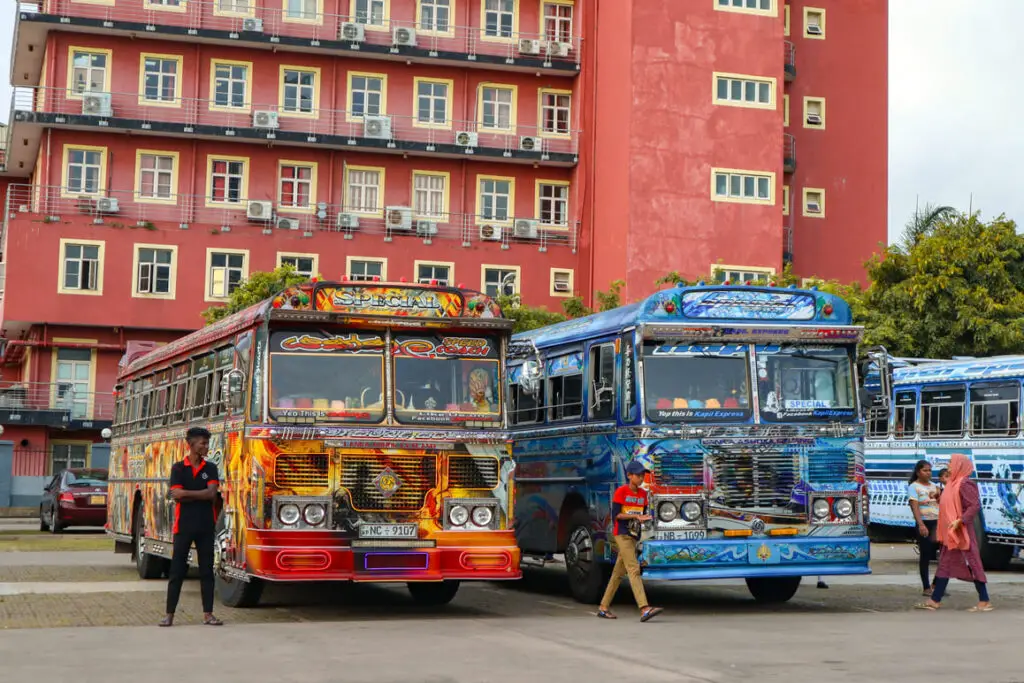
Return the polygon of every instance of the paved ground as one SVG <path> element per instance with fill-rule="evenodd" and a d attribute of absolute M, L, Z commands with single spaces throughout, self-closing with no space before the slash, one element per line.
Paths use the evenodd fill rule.
<path fill-rule="evenodd" d="M 165 582 L 137 580 L 127 556 L 92 552 L 3 552 L 0 546 L 0 649 L 4 682 L 70 677 L 80 681 L 135 681 L 142 671 L 150 681 L 179 681 L 183 675 L 164 663 L 169 653 L 192 649 L 218 670 L 217 681 L 261 680 L 319 682 L 482 683 L 575 677 L 595 681 L 642 679 L 648 681 L 881 681 L 886 680 L 1024 683 L 1024 670 L 1017 643 L 1024 620 L 1024 563 L 991 578 L 996 612 L 972 615 L 962 611 L 975 601 L 971 587 L 957 584 L 942 613 L 911 611 L 919 597 L 913 552 L 909 545 L 876 545 L 873 577 L 830 577 L 828 590 L 819 590 L 808 580 L 791 603 L 767 609 L 753 603 L 742 584 L 727 582 L 651 584 L 651 600 L 666 607 L 666 614 L 647 624 L 638 623 L 627 590 L 620 592 L 615 623 L 595 619 L 593 609 L 568 599 L 559 569 L 532 570 L 517 584 L 469 584 L 449 607 L 430 611 L 412 604 L 402 586 L 273 586 L 258 609 L 247 610 L 216 609 L 228 625 L 201 631 L 197 581 L 186 582 L 177 627 L 167 630 L 152 626 L 161 616 Z"/>

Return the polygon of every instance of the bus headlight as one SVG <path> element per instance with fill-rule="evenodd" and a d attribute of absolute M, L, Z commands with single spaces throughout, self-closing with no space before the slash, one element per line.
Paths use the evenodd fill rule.
<path fill-rule="evenodd" d="M 696 522 L 701 516 L 703 511 L 700 503 L 695 501 L 686 501 L 681 508 L 682 517 L 688 522 Z"/>
<path fill-rule="evenodd" d="M 300 511 L 297 505 L 289 503 L 280 506 L 278 510 L 278 518 L 281 523 L 285 525 L 290 526 L 297 524 L 300 518 Z"/>
<path fill-rule="evenodd" d="M 303 511 L 303 517 L 306 523 L 311 526 L 319 526 L 324 520 L 326 516 L 326 511 L 324 505 L 317 503 L 306 505 Z"/>
<path fill-rule="evenodd" d="M 471 517 L 474 524 L 481 527 L 485 527 L 489 525 L 493 519 L 493 513 L 491 507 L 487 506 L 478 506 L 473 509 Z"/>
<path fill-rule="evenodd" d="M 669 502 L 661 502 L 657 509 L 657 514 L 660 521 L 667 523 L 674 521 L 677 517 L 678 511 L 676 504 Z"/>
<path fill-rule="evenodd" d="M 843 519 L 851 517 L 854 511 L 854 505 L 848 498 L 838 498 L 834 504 L 834 510 L 837 517 Z"/>
<path fill-rule="evenodd" d="M 814 501 L 812 507 L 812 514 L 817 519 L 824 519 L 829 516 L 830 508 L 828 501 L 820 498 Z"/>
<path fill-rule="evenodd" d="M 452 525 L 458 527 L 464 526 L 470 518 L 470 514 L 466 507 L 460 505 L 456 505 L 451 508 L 449 512 L 449 520 Z"/>

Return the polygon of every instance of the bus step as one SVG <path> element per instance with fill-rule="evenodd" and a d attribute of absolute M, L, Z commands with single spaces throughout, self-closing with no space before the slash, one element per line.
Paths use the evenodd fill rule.
<path fill-rule="evenodd" d="M 553 555 L 549 554 L 544 556 L 538 555 L 523 555 L 521 559 L 521 566 L 538 567 L 543 567 L 547 564 L 555 561 Z"/>

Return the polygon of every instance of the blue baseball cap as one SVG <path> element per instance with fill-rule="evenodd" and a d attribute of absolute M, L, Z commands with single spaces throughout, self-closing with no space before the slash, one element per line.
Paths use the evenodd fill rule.
<path fill-rule="evenodd" d="M 647 470 L 641 462 L 637 460 L 634 460 L 629 462 L 626 466 L 625 471 L 627 475 L 632 474 L 636 474 L 641 475 L 645 474 Z"/>

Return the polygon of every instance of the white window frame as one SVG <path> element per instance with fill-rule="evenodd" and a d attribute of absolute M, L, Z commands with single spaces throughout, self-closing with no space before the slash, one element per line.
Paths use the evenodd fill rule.
<path fill-rule="evenodd" d="M 567 137 L 571 136 L 572 116 L 572 92 L 549 89 L 541 89 L 539 93 L 540 105 L 540 120 L 541 134 L 546 137 Z M 564 111 L 564 131 L 559 116 Z M 564 105 L 561 101 L 564 97 Z M 553 127 L 548 124 L 553 123 Z"/>
<path fill-rule="evenodd" d="M 484 39 L 494 41 L 510 41 L 516 38 L 518 31 L 518 20 L 519 4 L 518 0 L 481 0 L 482 4 L 481 19 L 481 28 Z M 488 27 L 492 16 L 494 20 L 494 32 Z M 508 19 L 508 24 L 507 30 L 503 25 L 503 19 Z M 506 9 L 507 3 L 511 3 L 511 10 Z"/>
<path fill-rule="evenodd" d="M 104 50 L 94 50 L 73 48 L 70 53 L 69 65 L 71 88 L 71 94 L 79 98 L 85 93 L 94 92 L 105 92 L 110 76 L 109 70 L 112 59 L 111 52 Z M 89 62 L 85 67 L 78 67 L 74 64 L 76 55 L 84 55 L 89 57 Z M 75 74 L 81 68 L 85 75 L 83 89 L 78 89 Z M 92 89 L 92 83 L 97 79 L 93 78 L 94 72 L 102 73 L 102 78 L 98 79 L 101 84 L 98 89 Z M 101 56 L 105 64 L 101 67 L 94 67 L 92 61 L 95 56 Z"/>
<path fill-rule="evenodd" d="M 142 82 L 143 88 L 140 94 L 143 103 L 148 104 L 174 105 L 179 103 L 179 95 L 181 83 L 181 75 L 183 61 L 180 57 L 165 55 L 142 54 Z M 152 98 L 148 96 L 148 80 L 149 76 L 156 76 L 157 82 L 157 97 Z M 175 70 L 172 76 L 166 73 L 161 69 L 165 63 L 173 63 Z M 168 80 L 172 83 L 170 100 L 162 96 L 167 89 L 164 83 Z M 152 72 L 146 68 L 151 60 L 157 63 L 157 71 Z"/>
<path fill-rule="evenodd" d="M 500 294 L 500 290 L 495 289 L 495 295 L 489 292 L 487 287 L 492 286 L 499 289 L 505 277 L 510 274 L 515 274 L 514 285 L 514 294 L 519 294 L 522 289 L 522 272 L 520 266 L 493 264 L 483 264 L 481 267 L 481 291 L 492 297 Z"/>
<path fill-rule="evenodd" d="M 538 179 L 536 183 L 537 201 L 537 219 L 542 226 L 563 228 L 569 226 L 569 212 L 570 186 L 567 182 Z M 552 219 L 545 219 L 545 204 L 550 204 L 550 213 L 553 217 L 557 212 L 557 205 L 561 205 L 561 214 L 562 220 Z M 557 196 L 553 193 L 545 197 L 545 189 L 552 189 L 563 196 Z"/>
<path fill-rule="evenodd" d="M 174 199 L 176 192 L 177 165 L 178 159 L 177 154 L 152 152 L 139 153 L 139 167 L 138 190 L 137 194 L 139 198 L 165 201 Z M 145 184 L 144 179 L 147 173 L 153 176 L 152 184 L 153 194 L 144 193 Z M 167 193 L 162 195 L 159 189 L 162 176 L 166 176 Z M 154 166 L 151 170 L 144 167 L 144 162 L 147 157 L 154 159 Z M 170 160 L 170 169 L 165 169 L 158 168 L 160 160 Z"/>
<path fill-rule="evenodd" d="M 369 216 L 383 217 L 384 205 L 385 177 L 386 172 L 384 168 L 355 166 L 347 166 L 345 172 L 344 211 Z M 376 183 L 365 182 L 367 174 L 376 174 Z M 372 190 L 375 201 L 372 205 L 367 201 L 367 193 Z M 354 193 L 359 194 L 354 199 Z"/>
<path fill-rule="evenodd" d="M 773 205 L 775 201 L 774 192 L 775 174 L 748 170 L 734 169 L 713 168 L 711 172 L 711 192 L 713 201 L 747 203 L 767 205 Z M 723 193 L 721 182 L 725 178 L 725 190 Z"/>
<path fill-rule="evenodd" d="M 218 61 L 213 64 L 213 100 L 210 106 L 219 109 L 248 110 L 252 104 L 248 101 L 250 94 L 251 66 L 227 61 L 222 62 Z M 218 91 L 218 83 L 222 81 L 228 83 L 226 104 L 222 104 L 217 101 Z M 242 104 L 235 104 L 235 87 L 241 83 L 242 95 Z M 244 70 L 244 77 L 236 78 L 233 72 L 236 68 Z M 220 76 L 217 71 L 224 67 L 228 67 L 228 76 Z"/>
<path fill-rule="evenodd" d="M 416 108 L 414 114 L 414 124 L 418 127 L 445 128 L 451 128 L 452 124 L 450 105 L 453 82 L 449 80 L 416 78 L 415 85 Z M 444 116 L 439 122 L 435 116 L 435 107 L 438 102 L 443 102 Z M 426 121 L 421 119 L 422 104 L 425 99 L 429 105 L 429 115 Z M 424 94 L 420 89 L 424 86 L 430 86 L 430 92 Z M 437 95 L 437 88 L 443 88 L 444 96 Z"/>
<path fill-rule="evenodd" d="M 388 0 L 353 0 L 351 5 L 352 11 L 351 21 L 361 24 L 365 26 L 383 28 L 388 26 L 389 20 L 389 4 Z M 379 7 L 379 21 L 375 21 L 375 10 Z M 360 20 L 361 14 L 365 20 Z"/>
<path fill-rule="evenodd" d="M 545 40 L 572 44 L 574 40 L 573 27 L 575 10 L 574 3 L 563 0 L 546 0 L 542 3 L 541 12 L 542 34 Z M 568 9 L 568 16 L 560 16 L 560 12 Z M 549 16 L 549 9 L 555 9 L 554 16 Z"/>
<path fill-rule="evenodd" d="M 387 280 L 387 258 L 381 258 L 358 256 L 346 256 L 346 276 L 349 281 L 355 281 L 366 282 L 373 281 L 373 277 L 379 277 L 381 282 Z M 375 265 L 379 266 L 380 271 L 379 275 L 370 274 L 366 272 L 368 265 Z M 358 274 L 354 272 L 357 265 L 362 267 L 363 272 Z"/>
<path fill-rule="evenodd" d="M 455 0 L 418 0 L 417 7 L 417 21 L 418 31 L 434 35 L 452 35 L 454 31 L 454 21 Z M 439 27 L 438 14 L 438 9 L 447 12 L 447 17 L 444 28 Z M 428 9 L 431 15 L 430 20 L 425 20 Z"/>
<path fill-rule="evenodd" d="M 511 178 L 502 178 L 485 176 L 478 179 L 478 194 L 480 205 L 480 214 L 477 220 L 499 223 L 509 223 L 514 220 L 515 211 L 514 202 L 515 180 Z M 498 205 L 501 197 L 504 197 L 506 202 L 504 217 L 499 216 Z M 507 192 L 498 191 L 500 183 L 507 185 Z M 489 191 L 485 189 L 485 185 L 489 183 L 493 184 L 493 189 Z M 489 199 L 491 206 L 487 206 Z"/>
<path fill-rule="evenodd" d="M 415 217 L 430 220 L 447 221 L 448 215 L 448 198 L 450 179 L 449 173 L 421 171 L 413 171 L 413 209 Z"/>
<path fill-rule="evenodd" d="M 380 116 L 386 114 L 386 97 L 387 79 L 385 75 L 354 72 L 349 75 L 348 112 L 349 121 L 361 121 L 367 116 Z M 362 111 L 357 113 L 355 106 L 355 97 L 357 93 L 363 94 Z M 380 90 L 374 90 L 369 87 L 372 81 L 377 81 L 380 85 Z M 366 82 L 364 87 L 356 87 L 356 79 L 362 79 Z M 371 102 L 371 98 L 376 98 L 376 102 Z M 369 111 L 374 108 L 377 111 Z"/>
<path fill-rule="evenodd" d="M 740 284 L 750 281 L 752 282 L 762 278 L 769 280 L 776 274 L 775 268 L 769 267 L 747 266 L 716 264 L 711 264 L 711 282 L 718 282 L 717 275 L 720 272 L 725 274 L 725 280 L 722 282 L 736 281 Z M 740 276 L 733 279 L 733 275 Z"/>
<path fill-rule="evenodd" d="M 315 196 L 317 169 L 315 163 L 305 163 L 286 160 L 281 160 L 278 165 L 278 204 L 281 209 L 290 210 L 311 210 L 317 201 Z M 305 205 L 286 201 L 286 183 L 294 186 L 291 192 L 293 200 L 300 195 L 299 189 L 305 185 L 306 201 Z M 285 177 L 284 172 L 287 167 L 295 170 L 295 175 L 289 178 Z M 309 178 L 300 178 L 299 173 L 303 170 L 309 170 Z"/>
<path fill-rule="evenodd" d="M 105 185 L 105 180 L 103 176 L 105 169 L 105 150 L 70 145 L 66 147 L 68 160 L 65 172 L 65 184 L 66 193 L 73 195 L 96 195 L 103 192 Z M 71 185 L 71 171 L 73 166 L 80 169 L 80 185 L 76 188 Z M 90 188 L 88 174 L 91 170 L 95 172 L 94 186 Z M 72 161 L 72 155 L 79 152 L 83 154 L 81 162 Z M 90 163 L 89 155 L 96 155 L 97 159 L 96 163 Z"/>
<path fill-rule="evenodd" d="M 310 116 L 317 114 L 317 106 L 318 72 L 313 69 L 282 67 L 282 73 L 281 112 L 293 115 Z M 288 108 L 288 96 L 289 90 L 293 90 L 295 94 L 294 99 L 296 107 Z M 298 83 L 288 83 L 287 78 L 289 73 L 298 74 Z M 305 77 L 309 77 L 311 81 L 308 85 L 301 81 Z M 308 101 L 308 110 L 303 108 L 304 103 Z M 308 98 L 304 98 L 304 94 L 308 94 Z"/>
<path fill-rule="evenodd" d="M 303 275 L 309 278 L 315 277 L 318 272 L 318 255 L 306 253 L 280 252 L 277 255 L 277 262 L 279 267 L 288 264 L 293 265 L 293 274 Z M 309 269 L 300 268 L 299 260 L 309 260 Z"/>
<path fill-rule="evenodd" d="M 88 240 L 62 239 L 60 243 L 60 278 L 58 292 L 63 293 L 93 295 L 101 295 L 103 291 L 103 276 L 105 243 L 101 241 Z M 77 263 L 78 267 L 77 283 L 71 286 L 67 285 L 68 264 L 72 262 Z M 79 249 L 78 257 L 69 256 L 68 249 L 73 247 Z M 92 248 L 96 250 L 95 257 L 86 257 L 86 248 Z M 86 264 L 91 264 L 91 268 L 87 274 Z"/>
<path fill-rule="evenodd" d="M 768 8 L 763 7 L 766 0 L 712 0 L 715 10 L 721 11 L 760 15 L 765 16 L 777 16 L 777 4 L 778 0 L 767 0 Z M 750 7 L 751 1 L 756 6 Z"/>
<path fill-rule="evenodd" d="M 714 72 L 713 77 L 713 102 L 717 105 L 767 109 L 776 109 L 776 79 L 743 74 L 726 73 Z M 767 89 L 768 101 L 763 101 L 762 96 Z M 722 98 L 721 87 L 725 84 L 725 96 Z M 753 90 L 753 100 L 747 97 Z"/>
<path fill-rule="evenodd" d="M 418 260 L 414 262 L 414 269 L 415 281 L 419 284 L 428 284 L 433 280 L 437 280 L 439 285 L 444 286 L 453 286 L 454 282 L 454 278 L 455 266 L 454 262 L 447 262 L 425 261 Z M 423 277 L 420 268 L 430 268 L 430 277 Z M 437 277 L 437 271 L 440 268 L 446 269 L 444 277 Z"/>
<path fill-rule="evenodd" d="M 248 251 L 231 249 L 207 248 L 207 268 L 205 297 L 207 301 L 222 301 L 228 299 L 234 290 L 231 284 L 231 276 L 233 272 L 237 273 L 238 278 L 234 286 L 236 288 L 242 285 L 248 277 L 248 266 L 249 256 Z M 219 256 L 225 256 L 224 265 L 216 265 L 213 260 Z M 232 257 L 239 257 L 242 265 L 232 265 Z M 223 287 L 218 288 L 218 279 L 220 279 Z M 221 277 L 217 278 L 220 272 Z"/>
<path fill-rule="evenodd" d="M 284 0 L 284 19 L 287 21 L 298 21 L 313 22 L 318 21 L 321 14 L 320 0 Z"/>
<path fill-rule="evenodd" d="M 135 260 L 133 293 L 138 296 L 157 298 L 173 298 L 175 292 L 176 246 L 164 245 L 136 244 L 134 251 Z M 167 291 L 156 291 L 156 286 L 162 269 L 166 269 Z M 143 250 L 153 251 L 153 260 L 148 262 L 143 261 Z M 159 252 L 165 252 L 169 257 L 168 263 L 159 263 Z M 143 287 L 144 276 L 149 279 L 149 287 Z"/>
<path fill-rule="evenodd" d="M 481 129 L 489 131 L 513 131 L 516 126 L 516 87 L 494 84 L 482 84 L 480 92 L 480 117 L 479 122 Z M 501 113 L 507 114 L 507 125 L 501 125 Z M 489 108 L 492 122 L 488 125 L 487 118 Z M 504 93 L 509 95 L 507 102 L 501 100 Z M 494 96 L 489 99 L 488 95 Z"/>

